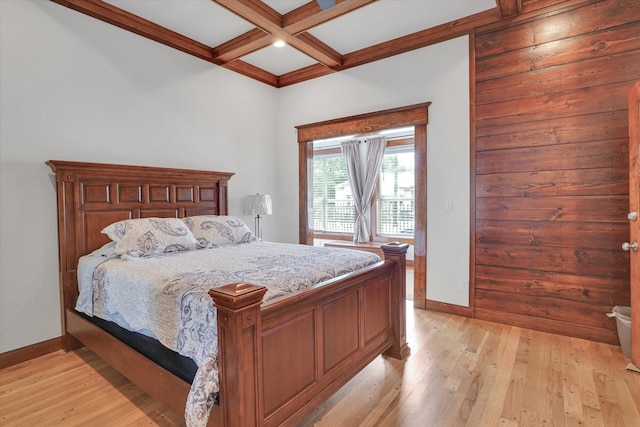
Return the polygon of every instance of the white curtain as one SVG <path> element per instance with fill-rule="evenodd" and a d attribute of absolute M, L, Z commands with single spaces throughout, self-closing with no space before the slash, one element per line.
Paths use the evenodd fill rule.
<path fill-rule="evenodd" d="M 345 141 L 341 143 L 342 152 L 345 160 L 349 182 L 354 200 L 355 212 L 354 233 L 353 242 L 368 242 L 370 238 L 368 222 L 369 214 L 369 208 L 380 170 L 387 141 L 387 137 L 373 137 L 365 139 Z"/>

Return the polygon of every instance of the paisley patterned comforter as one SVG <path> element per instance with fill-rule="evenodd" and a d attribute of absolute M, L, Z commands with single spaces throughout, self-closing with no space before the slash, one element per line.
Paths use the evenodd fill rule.
<path fill-rule="evenodd" d="M 374 254 L 351 250 L 265 242 L 260 241 L 184 252 L 136 260 L 108 259 L 99 265 L 93 274 L 92 287 L 93 316 L 117 322 L 122 327 L 154 337 L 167 347 L 194 360 L 198 368 L 188 399 L 185 415 L 188 426 L 205 426 L 215 394 L 219 391 L 217 367 L 217 329 L 215 308 L 207 292 L 210 288 L 238 282 L 266 286 L 267 290 L 264 301 L 303 289 L 332 278 L 378 262 L 380 258 Z"/>

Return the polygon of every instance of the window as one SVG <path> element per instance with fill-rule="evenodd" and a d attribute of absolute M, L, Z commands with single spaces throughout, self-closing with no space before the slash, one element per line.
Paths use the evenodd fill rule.
<path fill-rule="evenodd" d="M 415 165 L 415 192 L 414 209 L 415 222 L 414 239 L 406 242 L 414 245 L 413 257 L 414 279 L 414 308 L 426 308 L 426 257 L 427 187 L 427 130 L 429 102 L 423 103 L 303 125 L 296 126 L 298 147 L 299 169 L 299 243 L 304 244 L 314 244 L 315 240 L 326 238 L 313 230 L 313 218 L 310 211 L 313 207 L 313 160 L 315 155 L 321 155 L 314 151 L 314 141 L 338 137 L 342 135 L 378 132 L 407 125 L 412 128 Z M 398 241 L 406 241 L 401 238 L 392 238 Z M 336 234 L 325 236 L 330 239 Z"/>
<path fill-rule="evenodd" d="M 405 134 L 401 137 L 396 136 L 388 141 L 375 194 L 371 205 L 370 233 L 376 241 L 403 240 L 411 242 L 413 238 L 415 214 L 414 138 Z M 354 231 L 354 206 L 345 163 L 339 144 L 339 140 L 314 142 L 313 157 L 313 232 L 315 236 L 329 237 L 333 235 L 351 235 Z"/>
<path fill-rule="evenodd" d="M 353 199 L 347 176 L 346 164 L 341 152 L 326 154 L 314 154 L 313 165 L 313 228 L 315 232 L 330 234 L 335 233 L 354 233 L 354 208 Z"/>
<path fill-rule="evenodd" d="M 414 233 L 415 211 L 415 184 L 414 161 L 414 147 L 412 143 L 393 147 L 387 147 L 381 169 L 375 203 L 374 217 L 375 228 L 373 236 L 412 238 Z"/>

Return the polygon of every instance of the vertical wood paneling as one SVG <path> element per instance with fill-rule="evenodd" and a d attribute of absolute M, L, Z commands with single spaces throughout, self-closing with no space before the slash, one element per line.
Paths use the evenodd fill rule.
<path fill-rule="evenodd" d="M 513 320 L 524 327 L 617 343 L 615 324 L 603 315 L 615 304 L 629 304 L 629 256 L 619 249 L 625 234 L 629 184 L 628 173 L 627 91 L 633 82 L 640 79 L 640 10 L 636 1 L 606 0 L 504 28 L 477 32 L 475 39 L 475 206 L 475 284 L 473 305 L 477 317 L 508 323 Z"/>

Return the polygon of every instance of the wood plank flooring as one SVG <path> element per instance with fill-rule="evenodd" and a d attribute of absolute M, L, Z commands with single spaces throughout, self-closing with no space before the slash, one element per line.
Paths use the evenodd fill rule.
<path fill-rule="evenodd" d="M 308 417 L 301 426 L 333 427 L 338 426 L 499 426 L 503 427 L 530 426 L 640 426 L 640 376 L 625 370 L 627 363 L 619 347 L 445 314 L 413 309 L 408 302 L 408 340 L 413 352 L 404 363 L 381 356 Z M 59 352 L 0 370 L 0 426 L 120 426 L 139 425 L 174 426 L 183 424 L 182 414 L 175 414 L 153 400 L 89 351 L 84 349 L 67 354 Z"/>

